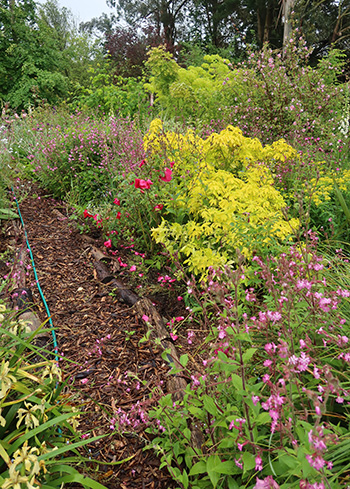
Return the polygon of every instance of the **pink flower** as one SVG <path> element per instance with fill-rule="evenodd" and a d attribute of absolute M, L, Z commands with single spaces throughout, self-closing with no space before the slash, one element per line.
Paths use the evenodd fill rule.
<path fill-rule="evenodd" d="M 242 429 L 243 424 L 247 423 L 246 422 L 245 418 L 236 418 L 236 419 L 231 421 L 229 427 L 230 431 L 233 428 L 240 430 Z M 238 427 L 237 425 L 238 423 Z"/>
<path fill-rule="evenodd" d="M 149 321 L 149 317 L 147 315 L 143 315 L 142 318 L 145 322 L 148 322 Z"/>
<path fill-rule="evenodd" d="M 146 164 L 146 160 L 144 159 L 139 163 L 138 167 L 139 165 L 139 169 L 140 168 L 144 165 Z"/>
<path fill-rule="evenodd" d="M 263 469 L 262 460 L 259 454 L 257 457 L 256 455 L 255 462 L 255 471 L 261 471 Z"/>
<path fill-rule="evenodd" d="M 157 204 L 154 208 L 155 211 L 161 211 L 163 208 L 164 207 L 163 204 Z"/>
<path fill-rule="evenodd" d="M 120 206 L 120 200 L 117 198 L 115 198 L 113 202 L 115 205 Z"/>
<path fill-rule="evenodd" d="M 111 239 L 108 239 L 108 240 L 104 242 L 104 246 L 107 248 L 111 248 L 112 246 L 112 244 Z"/>
<path fill-rule="evenodd" d="M 122 267 L 126 267 L 129 266 L 125 263 L 123 263 L 121 258 L 119 257 L 117 258 L 120 266 Z"/>
<path fill-rule="evenodd" d="M 259 396 L 253 395 L 252 396 L 252 401 L 255 406 L 257 405 L 257 404 L 260 400 Z"/>
<path fill-rule="evenodd" d="M 272 476 L 269 476 L 264 479 L 260 479 L 258 478 L 256 479 L 256 483 L 253 489 L 279 489 L 280 487 L 277 483 L 273 478 Z"/>
<path fill-rule="evenodd" d="M 325 312 L 329 312 L 330 309 L 329 304 L 332 302 L 331 299 L 327 298 L 321 298 L 319 302 L 319 307 Z"/>
<path fill-rule="evenodd" d="M 178 296 L 177 299 L 178 301 L 182 301 L 183 299 L 183 297 L 182 296 Z"/>
<path fill-rule="evenodd" d="M 121 212 L 119 211 L 116 216 L 117 219 L 121 219 Z"/>
<path fill-rule="evenodd" d="M 188 336 L 187 338 L 188 344 L 192 344 L 192 338 L 196 337 L 195 336 L 195 333 L 192 331 L 188 331 L 187 336 Z"/>
<path fill-rule="evenodd" d="M 165 182 L 167 182 L 171 181 L 172 177 L 172 170 L 168 168 L 165 168 L 165 175 L 164 177 L 160 176 L 159 179 Z"/>
<path fill-rule="evenodd" d="M 174 342 L 175 341 L 178 339 L 178 335 L 177 335 L 172 332 L 170 332 L 170 336 Z"/>
<path fill-rule="evenodd" d="M 81 380 L 81 383 L 84 384 L 88 383 L 88 379 L 86 378 L 85 378 Z"/>
<path fill-rule="evenodd" d="M 132 271 L 136 271 L 136 266 L 134 265 L 132 265 L 129 270 L 129 271 L 134 272 Z"/>
<path fill-rule="evenodd" d="M 150 188 L 153 183 L 150 179 L 146 180 L 140 179 L 135 179 L 134 186 L 135 184 L 135 188 L 144 189 L 150 189 Z"/>

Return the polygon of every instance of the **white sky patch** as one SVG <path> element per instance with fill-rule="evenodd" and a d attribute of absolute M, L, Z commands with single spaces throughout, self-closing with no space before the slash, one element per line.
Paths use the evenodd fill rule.
<path fill-rule="evenodd" d="M 59 6 L 69 8 L 72 12 L 78 23 L 82 22 L 86 22 L 90 20 L 95 17 L 99 17 L 103 13 L 109 14 L 114 12 L 115 14 L 115 9 L 110 9 L 106 4 L 106 0 L 58 0 Z"/>

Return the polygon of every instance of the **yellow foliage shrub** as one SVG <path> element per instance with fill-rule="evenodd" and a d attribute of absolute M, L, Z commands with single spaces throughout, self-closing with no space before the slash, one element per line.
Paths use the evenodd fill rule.
<path fill-rule="evenodd" d="M 203 274 L 209 266 L 218 267 L 235 260 L 237 250 L 246 257 L 251 257 L 252 253 L 276 241 L 285 239 L 300 223 L 295 219 L 287 221 L 283 215 L 283 209 L 286 205 L 283 196 L 273 185 L 273 179 L 270 171 L 265 163 L 281 159 L 284 152 L 288 157 L 296 156 L 295 150 L 282 140 L 270 146 L 263 147 L 257 139 L 246 138 L 238 128 L 229 126 L 218 134 L 213 134 L 205 140 L 195 135 L 193 131 L 189 131 L 184 135 L 164 131 L 161 120 L 154 120 L 144 140 L 145 147 L 151 157 L 157 155 L 175 161 L 173 169 L 178 177 L 174 195 L 167 205 L 175 217 L 175 222 L 163 220 L 160 226 L 152 231 L 153 238 L 159 243 L 163 243 L 170 253 L 179 252 L 184 258 L 191 272 Z"/>
<path fill-rule="evenodd" d="M 333 177 L 329 167 L 326 171 L 324 168 L 320 170 L 320 175 L 318 178 L 314 178 L 310 180 L 310 185 L 313 189 L 312 200 L 316 207 L 319 207 L 326 202 L 330 201 L 334 192 L 334 183 L 336 183 L 338 187 L 341 192 L 346 192 L 349 190 L 350 176 L 350 169 L 345 169 L 338 172 L 333 172 Z M 325 162 L 320 162 L 320 166 L 325 166 Z"/>

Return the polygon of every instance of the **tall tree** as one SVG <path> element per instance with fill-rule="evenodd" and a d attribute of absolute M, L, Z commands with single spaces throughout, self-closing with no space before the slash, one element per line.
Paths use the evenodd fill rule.
<path fill-rule="evenodd" d="M 191 0 L 146 0 L 142 1 L 136 0 L 107 0 L 107 4 L 112 7 L 116 7 L 119 17 L 123 18 L 131 25 L 135 27 L 139 27 L 143 25 L 150 25 L 155 28 L 158 36 L 164 35 L 165 39 L 169 46 L 173 46 L 177 40 L 178 28 L 181 23 L 185 19 L 187 14 L 186 9 Z"/>
<path fill-rule="evenodd" d="M 305 37 L 309 45 L 314 48 L 312 55 L 314 61 L 328 52 L 331 45 L 344 50 L 350 55 L 350 0 L 297 0 L 294 9 L 295 25 Z"/>
<path fill-rule="evenodd" d="M 91 57 L 88 51 L 88 44 L 83 45 L 82 39 L 75 37 L 75 29 L 71 20 L 71 14 L 66 10 L 60 10 L 57 3 L 52 0 L 37 9 L 36 3 L 32 0 L 0 0 L 0 103 L 8 103 L 14 108 L 21 108 L 39 103 L 43 100 L 56 104 L 62 97 L 66 97 L 72 87 L 73 74 L 85 54 L 85 61 L 91 61 Z M 87 72 L 87 63 L 86 68 L 80 67 L 75 79 L 81 82 L 83 71 Z"/>

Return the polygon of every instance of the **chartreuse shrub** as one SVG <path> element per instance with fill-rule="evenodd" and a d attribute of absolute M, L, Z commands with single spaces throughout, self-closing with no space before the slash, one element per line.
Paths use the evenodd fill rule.
<path fill-rule="evenodd" d="M 83 88 L 72 104 L 77 106 L 83 110 L 87 109 L 92 110 L 100 115 L 116 115 L 124 117 L 133 117 L 137 114 L 140 116 L 145 115 L 148 107 L 148 98 L 143 86 L 142 80 L 132 77 L 124 78 L 121 76 L 112 75 L 109 64 L 106 60 L 105 66 L 94 69 L 90 68 L 91 73 L 89 87 Z"/>
<path fill-rule="evenodd" d="M 172 160 L 174 180 L 166 204 L 166 217 L 157 228 L 153 229 L 152 236 L 159 243 L 163 243 L 171 254 L 178 252 L 191 272 L 203 274 L 209 266 L 220 267 L 235 260 L 238 254 L 242 254 L 248 258 L 257 250 L 261 251 L 284 240 L 295 231 L 299 224 L 297 219 L 286 220 L 282 209 L 287 205 L 282 195 L 273 185 L 273 179 L 270 171 L 264 162 L 298 156 L 295 151 L 283 141 L 279 141 L 270 146 L 263 147 L 257 139 L 245 138 L 239 129 L 229 126 L 219 134 L 213 134 L 204 141 L 189 130 L 185 135 L 163 132 L 161 120 L 154 120 L 144 141 L 145 147 L 151 159 L 164 158 Z"/>
<path fill-rule="evenodd" d="M 312 189 L 310 207 L 310 216 L 312 225 L 318 229 L 322 229 L 337 248 L 341 247 L 348 248 L 348 244 L 350 240 L 349 228 L 350 218 L 350 171 L 347 167 L 340 166 L 336 168 L 332 168 L 327 162 L 323 161 L 318 163 L 317 167 L 318 171 L 316 176 L 310 180 L 309 185 Z"/>
<path fill-rule="evenodd" d="M 302 247 L 291 247 L 278 257 L 254 258 L 250 278 L 240 264 L 235 270 L 227 267 L 220 271 L 211 268 L 207 279 L 199 292 L 193 280 L 189 284 L 189 294 L 195 295 L 211 328 L 205 341 L 194 346 L 203 363 L 189 369 L 191 355 L 183 355 L 180 359 L 181 365 L 174 365 L 173 372 L 187 378 L 189 383 L 181 400 L 174 400 L 170 394 L 164 395 L 150 414 L 153 422 L 148 429 L 155 437 L 149 445 L 161 455 L 162 466 L 166 466 L 180 487 L 195 489 L 301 489 L 345 488 L 348 479 L 349 418 L 349 327 L 347 313 L 349 309 L 350 290 L 328 281 L 330 262 L 316 252 L 316 237 L 311 233 L 307 233 Z M 345 260 L 339 272 L 339 279 L 349 266 Z M 247 279 L 256 285 L 247 289 Z"/>
<path fill-rule="evenodd" d="M 41 349 L 33 345 L 34 333 L 27 332 L 25 322 L 16 319 L 7 309 L 2 301 L 0 307 L 0 484 L 3 489 L 48 489 L 61 488 L 65 483 L 74 482 L 93 489 L 104 489 L 102 485 L 78 472 L 76 468 L 86 460 L 77 450 L 88 442 L 84 440 L 77 441 L 78 435 L 77 430 L 79 414 L 77 409 L 63 392 L 64 385 L 61 380 L 61 372 L 56 361 L 43 356 Z"/>
<path fill-rule="evenodd" d="M 232 75 L 231 64 L 227 59 L 222 58 L 218 55 L 204 55 L 202 66 L 190 66 L 184 69 L 177 64 L 170 53 L 166 51 L 165 47 L 161 46 L 150 50 L 146 66 L 150 80 L 145 84 L 145 88 L 155 95 L 155 101 L 162 109 L 166 109 L 171 115 L 179 115 L 207 120 L 218 116 L 218 107 L 222 106 L 224 101 L 223 92 L 223 85 L 228 76 Z M 245 93 L 241 85 L 241 92 Z"/>
<path fill-rule="evenodd" d="M 346 99 L 347 85 L 338 83 L 346 63 L 343 53 L 334 48 L 317 68 L 308 66 L 308 62 L 310 51 L 302 38 L 292 37 L 288 46 L 286 55 L 267 46 L 258 52 L 248 52 L 247 60 L 234 66 L 229 60 L 216 55 L 205 56 L 202 66 L 180 67 L 169 53 L 162 47 L 151 49 L 147 63 L 149 82 L 145 84 L 146 89 L 155 95 L 155 107 L 173 117 L 182 116 L 195 121 L 198 126 L 220 120 L 223 125 L 238 125 L 245 135 L 258 137 L 264 142 L 271 142 L 283 137 L 302 143 L 306 136 L 320 137 L 329 141 L 340 135 L 340 125 L 342 118 L 342 108 Z"/>

